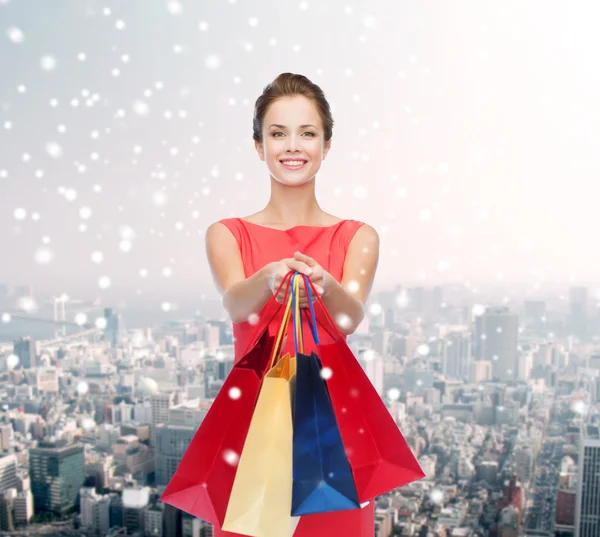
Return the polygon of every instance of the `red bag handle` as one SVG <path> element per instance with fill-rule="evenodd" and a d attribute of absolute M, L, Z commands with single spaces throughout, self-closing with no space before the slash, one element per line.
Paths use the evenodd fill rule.
<path fill-rule="evenodd" d="M 329 324 L 332 329 L 333 327 L 333 333 L 329 332 L 333 336 L 337 339 L 340 339 L 341 333 L 335 322 L 332 318 L 323 301 L 321 297 L 316 290 L 312 281 L 308 278 L 304 278 L 305 282 L 307 281 L 311 288 L 313 292 L 313 302 L 317 302 L 320 306 L 323 311 L 325 317 Z"/>
<path fill-rule="evenodd" d="M 285 307 L 290 288 L 289 284 L 285 291 L 283 302 L 280 306 L 280 308 L 275 309 L 265 323 L 263 318 L 260 321 L 259 327 L 256 328 L 256 332 L 253 332 L 253 336 L 249 343 L 245 349 L 243 355 L 247 354 L 249 350 L 256 345 L 271 322 L 275 318 L 281 307 Z M 283 278 L 279 286 L 272 297 L 267 302 L 263 307 L 263 310 L 275 301 L 276 297 L 284 285 L 288 284 L 294 272 L 290 270 Z"/>

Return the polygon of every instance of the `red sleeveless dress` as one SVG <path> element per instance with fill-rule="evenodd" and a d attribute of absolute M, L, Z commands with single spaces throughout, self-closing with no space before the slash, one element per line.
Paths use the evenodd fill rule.
<path fill-rule="evenodd" d="M 298 226 L 285 230 L 279 230 L 248 222 L 237 217 L 220 220 L 231 232 L 235 238 L 240 249 L 246 278 L 252 275 L 262 267 L 271 262 L 293 257 L 295 252 L 299 251 L 313 258 L 340 283 L 342 279 L 344 262 L 348 247 L 356 232 L 364 223 L 356 220 L 343 220 L 334 225 L 325 227 L 307 226 Z M 344 537 L 372 537 L 374 530 L 374 506 L 372 501 L 363 508 L 359 509 L 302 516 L 292 537 L 330 537 L 334 535 L 344 535 Z M 236 361 L 241 358 L 255 336 L 257 327 L 247 322 L 233 323 L 233 331 Z M 332 338 L 325 329 L 326 323 L 322 314 L 315 308 L 319 336 L 322 343 L 332 342 Z M 305 352 L 309 352 L 316 347 L 304 319 L 304 344 Z M 269 324 L 269 332 L 274 335 L 280 326 L 284 307 Z M 293 337 L 290 331 L 283 351 L 295 355 Z M 243 537 L 238 534 L 224 531 L 214 527 L 214 537 Z"/>

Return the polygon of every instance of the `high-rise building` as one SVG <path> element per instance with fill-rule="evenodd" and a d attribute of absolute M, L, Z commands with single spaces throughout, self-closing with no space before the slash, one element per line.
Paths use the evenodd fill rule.
<path fill-rule="evenodd" d="M 222 329 L 220 326 L 212 324 L 207 324 L 203 326 L 203 340 L 207 348 L 212 349 L 218 348 L 221 344 L 222 338 Z"/>
<path fill-rule="evenodd" d="M 483 360 L 490 361 L 492 365 L 492 378 L 501 381 L 511 381 L 517 379 L 518 367 L 518 316 L 510 312 L 507 307 L 488 307 L 483 314 L 476 317 L 473 345 L 473 353 L 476 360 Z"/>
<path fill-rule="evenodd" d="M 167 393 L 156 393 L 151 395 L 152 421 L 152 425 L 155 426 L 161 423 L 166 423 L 168 419 L 168 410 L 175 405 L 175 392 L 169 392 Z"/>
<path fill-rule="evenodd" d="M 164 523 L 163 520 L 163 510 L 156 504 L 151 503 L 146 508 L 144 512 L 144 528 L 145 534 L 150 536 L 157 535 L 155 536 L 162 535 Z"/>
<path fill-rule="evenodd" d="M 124 322 L 122 315 L 113 312 L 112 308 L 104 308 L 104 317 L 106 322 L 106 326 L 104 330 L 104 340 L 109 342 L 112 348 L 116 347 L 121 343 L 122 339 L 126 333 Z"/>
<path fill-rule="evenodd" d="M 82 444 L 69 444 L 64 440 L 38 442 L 38 447 L 30 450 L 29 461 L 31 485 L 36 511 L 50 511 L 60 514 L 66 513 L 75 507 L 79 490 L 83 485 L 85 480 L 84 461 L 84 448 Z"/>
<path fill-rule="evenodd" d="M 147 487 L 130 487 L 124 489 L 122 497 L 123 509 L 123 526 L 127 528 L 128 534 L 132 534 L 136 532 L 144 533 L 145 513 L 146 509 L 149 504 L 150 496 L 150 489 Z"/>
<path fill-rule="evenodd" d="M 575 519 L 575 537 L 597 537 L 600 533 L 600 427 L 596 424 L 582 425 L 580 439 Z"/>
<path fill-rule="evenodd" d="M 189 425 L 173 425 L 161 424 L 156 427 L 155 436 L 155 476 L 156 484 L 166 486 L 174 475 L 180 463 L 183 456 L 190 444 L 196 432 L 197 428 Z"/>
<path fill-rule="evenodd" d="M 555 518 L 555 532 L 561 531 L 565 532 L 569 531 L 571 535 L 574 535 L 575 516 L 577 491 L 573 489 L 562 488 L 557 491 Z"/>
<path fill-rule="evenodd" d="M 22 368 L 27 369 L 37 367 L 36 350 L 35 342 L 31 337 L 27 336 L 26 337 L 22 337 L 18 340 L 14 342 L 13 349 L 14 354 L 19 357 L 19 362 Z"/>
<path fill-rule="evenodd" d="M 156 484 L 161 485 L 167 485 L 174 474 L 184 454 L 192 440 L 198 428 L 209 411 L 210 405 L 209 401 L 196 400 L 187 402 L 169 409 L 167 422 L 157 425 L 155 435 L 155 466 Z"/>
<path fill-rule="evenodd" d="M 206 394 L 210 394 L 210 384 L 216 381 L 224 381 L 232 370 L 234 365 L 234 358 L 232 354 L 226 354 L 218 350 L 215 356 L 210 355 L 206 355 L 204 359 L 204 389 Z"/>
<path fill-rule="evenodd" d="M 182 537 L 200 537 L 203 524 L 201 520 L 192 516 L 185 512 L 182 516 Z"/>
<path fill-rule="evenodd" d="M 14 531 L 13 505 L 13 502 L 16 495 L 16 489 L 8 489 L 6 492 L 0 492 L 0 530 L 5 531 Z"/>
<path fill-rule="evenodd" d="M 450 332 L 445 337 L 442 349 L 442 371 L 445 377 L 450 378 L 468 380 L 470 372 L 471 350 L 471 339 L 468 333 L 462 332 Z"/>
<path fill-rule="evenodd" d="M 569 314 L 568 325 L 571 334 L 581 339 L 585 339 L 588 334 L 588 289 L 585 287 L 571 287 L 569 290 Z"/>
<path fill-rule="evenodd" d="M 377 352 L 371 349 L 361 349 L 358 353 L 357 360 L 365 372 L 378 394 L 382 397 L 384 388 L 384 361 L 382 356 Z"/>
<path fill-rule="evenodd" d="M 13 439 L 14 434 L 13 428 L 11 424 L 0 424 L 0 450 L 5 451 L 3 450 L 8 450 L 11 444 L 11 440 Z"/>
<path fill-rule="evenodd" d="M 15 454 L 10 454 L 8 455 L 0 456 L 0 494 L 11 488 L 18 488 L 17 461 Z"/>
<path fill-rule="evenodd" d="M 14 523 L 18 525 L 29 523 L 34 514 L 34 499 L 31 490 L 28 488 L 17 493 L 13 500 Z"/>
<path fill-rule="evenodd" d="M 393 332 L 389 330 L 383 329 L 374 329 L 373 332 L 372 341 L 373 349 L 382 356 L 388 356 L 390 349 L 390 342 Z"/>

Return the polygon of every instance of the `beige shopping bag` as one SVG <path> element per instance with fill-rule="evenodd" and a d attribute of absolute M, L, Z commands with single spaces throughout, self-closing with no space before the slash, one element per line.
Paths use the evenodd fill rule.
<path fill-rule="evenodd" d="M 297 517 L 291 517 L 292 471 L 292 445 L 293 431 L 292 424 L 291 391 L 296 368 L 296 359 L 287 354 L 277 361 L 264 378 L 250 426 L 239 461 L 222 529 L 226 531 L 257 537 L 291 537 L 297 523 Z M 275 345 L 272 358 L 272 364 L 280 351 L 282 337 L 289 322 L 291 310 L 291 292 Z"/>

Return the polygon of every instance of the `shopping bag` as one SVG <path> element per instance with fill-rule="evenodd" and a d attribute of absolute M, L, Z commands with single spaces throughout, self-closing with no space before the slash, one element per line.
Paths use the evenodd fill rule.
<path fill-rule="evenodd" d="M 261 381 L 269 366 L 275 340 L 268 332 L 268 319 L 264 319 L 263 328 L 255 339 L 255 343 L 235 365 L 229 374 L 183 456 L 175 473 L 160 498 L 164 502 L 199 518 L 219 526 L 223 523 L 240 453 L 244 445 L 257 399 Z M 277 314 L 279 304 L 275 302 L 276 293 L 265 307 L 273 317 Z M 283 280 L 278 290 L 289 283 L 293 271 L 289 272 Z M 286 289 L 286 299 L 289 292 L 289 285 Z"/>
<path fill-rule="evenodd" d="M 290 511 L 292 482 L 292 424 L 290 382 L 295 373 L 296 360 L 287 354 L 277 361 L 284 332 L 287 328 L 291 315 L 292 297 L 290 295 L 273 350 L 269 369 L 263 380 L 235 476 L 222 528 L 223 530 L 257 537 L 289 537 L 293 522 Z"/>
<path fill-rule="evenodd" d="M 293 468 L 292 515 L 304 515 L 345 510 L 359 508 L 359 502 L 352 472 L 336 420 L 328 390 L 321 373 L 321 363 L 314 352 L 309 355 L 304 355 L 302 321 L 294 292 L 292 309 L 294 324 L 294 340 L 297 364 L 296 387 L 294 395 L 293 414 Z M 315 343 L 319 343 L 310 288 L 306 282 L 305 284 L 311 315 L 308 324 Z M 292 287 L 298 282 L 299 278 L 296 273 L 292 278 Z"/>
<path fill-rule="evenodd" d="M 393 418 L 336 326 L 321 298 L 315 290 L 312 282 L 306 277 L 306 283 L 311 289 L 315 304 L 327 327 L 327 333 L 332 336 L 333 342 L 325 344 L 319 343 L 317 347 L 332 404 L 339 429 L 353 474 L 359 501 L 363 502 L 424 477 L 424 473 Z"/>

